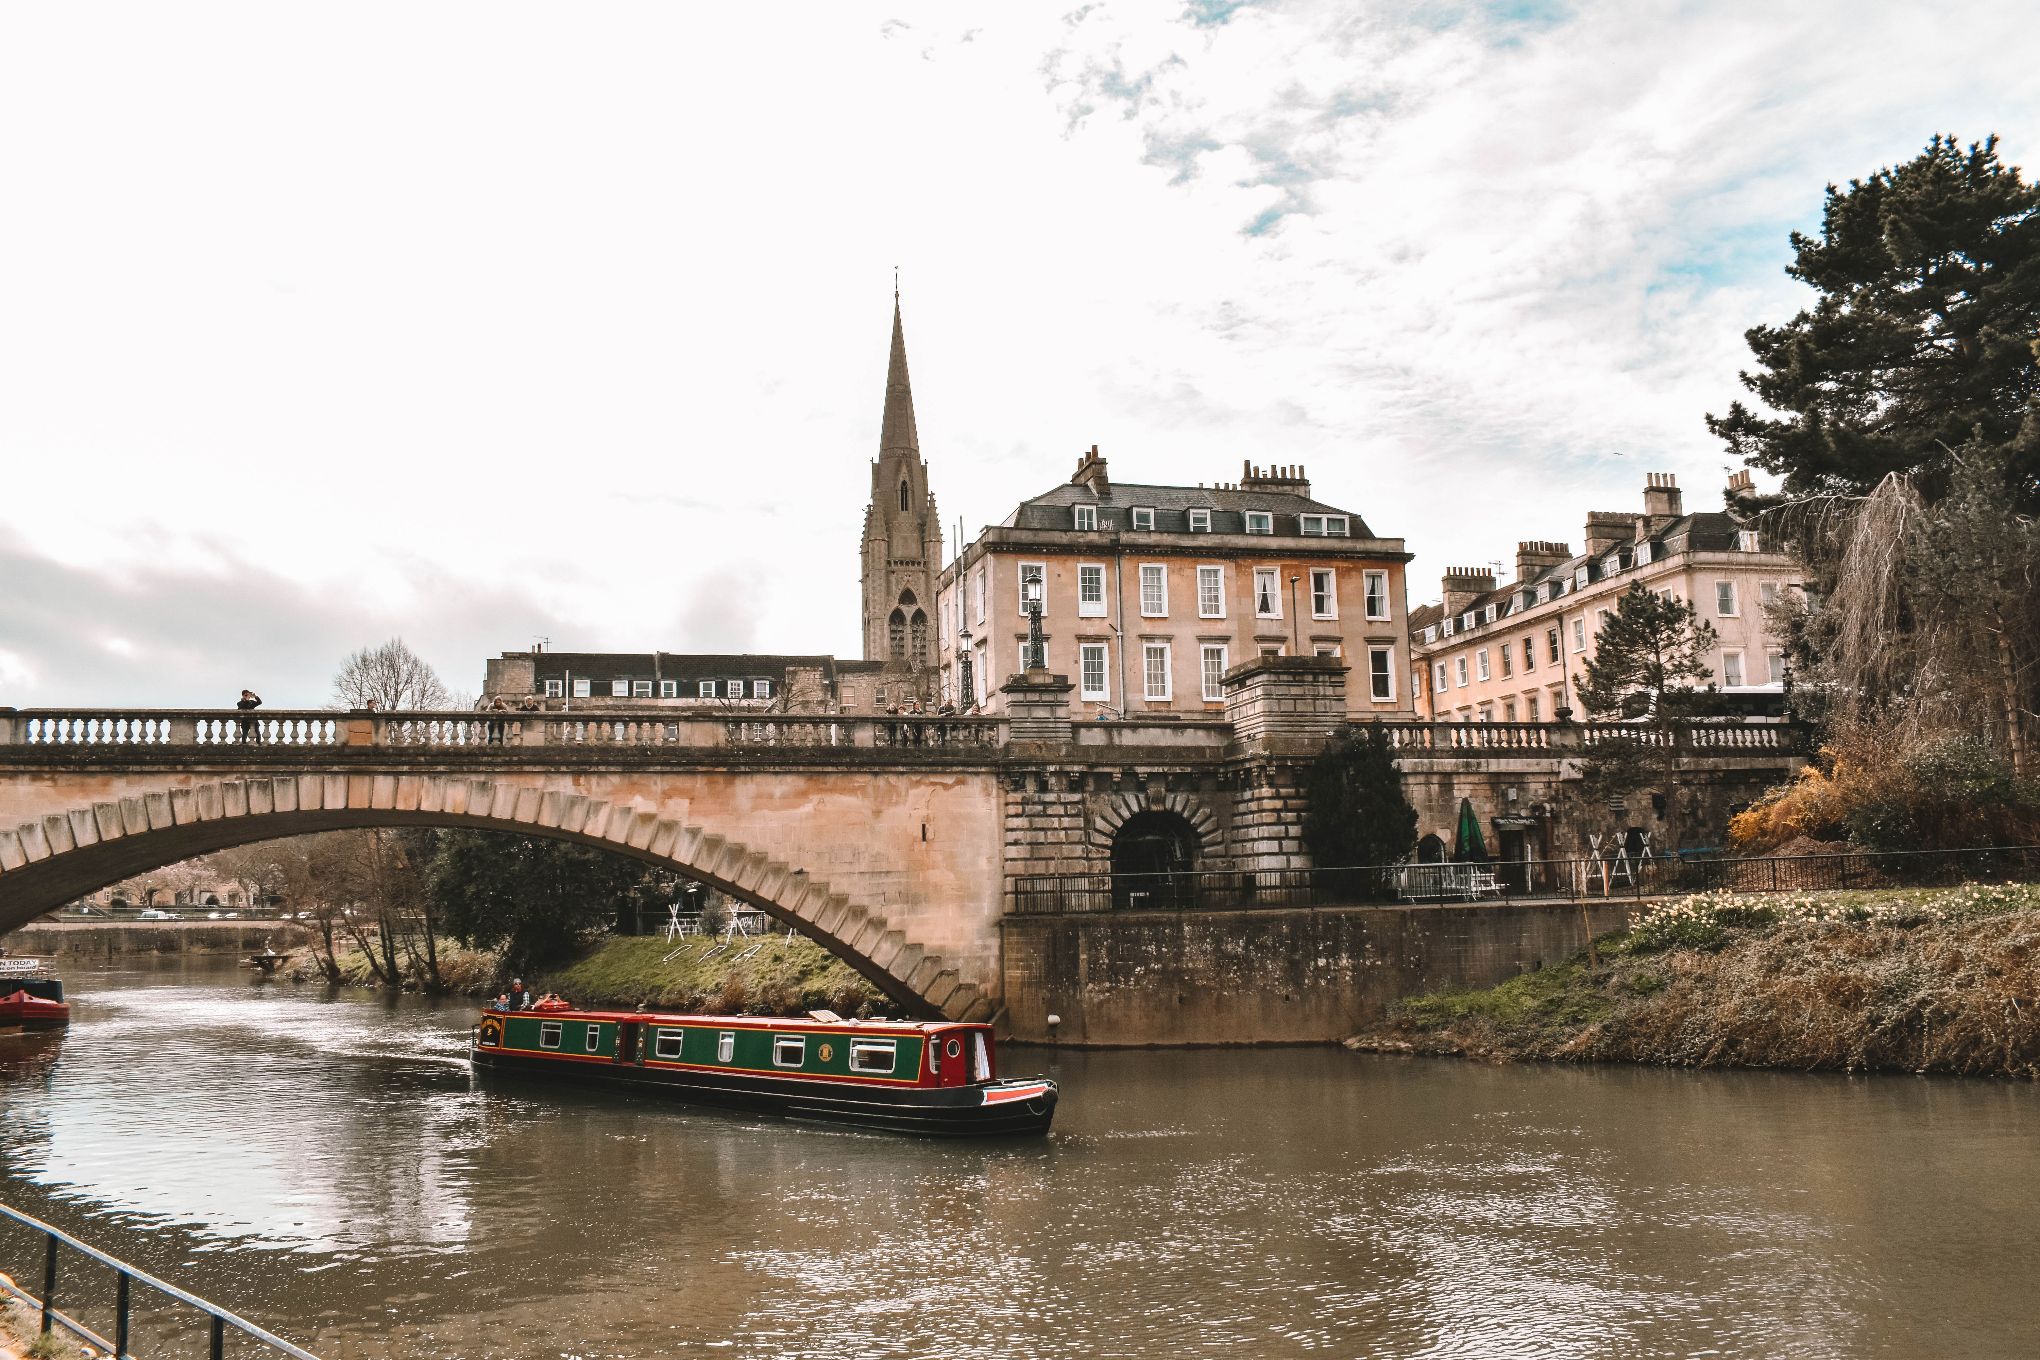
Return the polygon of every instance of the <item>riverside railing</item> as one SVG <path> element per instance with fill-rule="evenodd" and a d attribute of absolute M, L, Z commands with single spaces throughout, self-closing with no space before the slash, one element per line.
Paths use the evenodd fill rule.
<path fill-rule="evenodd" d="M 1294 869 L 1235 869 L 1137 874 L 1019 876 L 1010 881 L 1007 910 L 1020 915 L 1153 910 L 1179 911 L 1525 901 L 1634 899 L 1714 891 L 1769 893 L 1885 887 L 1951 886 L 1968 882 L 2024 882 L 2040 880 L 2040 846 L 1749 858 L 1622 855 L 1557 859 Z"/>
<path fill-rule="evenodd" d="M 52 1226 L 2 1204 L 0 1215 L 42 1237 L 42 1291 L 39 1297 L 17 1286 L 10 1286 L 15 1296 L 39 1310 L 39 1332 L 48 1336 L 58 1326 L 118 1360 L 128 1360 L 134 1311 L 133 1286 L 139 1284 L 206 1316 L 210 1360 L 223 1360 L 227 1330 L 231 1329 L 257 1341 L 271 1351 L 300 1360 L 319 1360 L 311 1353 L 238 1316 L 105 1253 Z M 115 1272 L 114 1335 L 110 1340 L 54 1305 L 59 1281 L 60 1249 L 65 1247 Z"/>
<path fill-rule="evenodd" d="M 1519 723 L 1515 722 L 1382 722 L 1390 747 L 1403 754 L 1439 752 L 1515 753 L 1585 749 L 1617 741 L 1651 748 L 1713 753 L 1741 751 L 1798 754 L 1808 750 L 1807 729 L 1800 725 L 1769 721 L 1696 720 L 1663 725 L 1622 722 Z"/>

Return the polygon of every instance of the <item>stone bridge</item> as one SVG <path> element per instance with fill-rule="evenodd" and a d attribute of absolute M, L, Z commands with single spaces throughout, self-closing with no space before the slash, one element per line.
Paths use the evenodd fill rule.
<path fill-rule="evenodd" d="M 339 828 L 429 825 L 532 833 L 609 849 L 713 885 L 820 940 L 914 1013 L 989 1018 L 1030 962 L 1006 957 L 1018 881 L 1046 875 L 1106 875 L 1123 866 L 1128 841 L 1161 836 L 1197 866 L 1255 870 L 1308 867 L 1300 838 L 1300 769 L 1344 719 L 1343 668 L 1331 658 L 1265 658 L 1229 673 L 1224 716 L 1073 724 L 1066 679 L 1037 672 L 1008 681 L 1006 715 L 997 718 L 737 716 L 680 711 L 502 714 L 53 710 L 0 710 L 0 931 L 12 929 L 88 892 L 167 863 L 250 842 Z M 1589 726 L 1402 724 L 1390 727 L 1426 827 L 1449 828 L 1463 796 L 1500 818 L 1550 807 Z M 1797 763 L 1793 731 L 1775 726 L 1716 730 L 1681 757 L 1697 787 L 1754 791 Z"/>

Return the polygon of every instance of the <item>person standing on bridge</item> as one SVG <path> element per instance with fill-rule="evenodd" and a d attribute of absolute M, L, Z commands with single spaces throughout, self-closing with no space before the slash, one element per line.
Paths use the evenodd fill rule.
<path fill-rule="evenodd" d="M 239 737 L 243 742 L 260 741 L 260 723 L 249 715 L 262 704 L 261 698 L 252 691 L 244 688 L 235 707 L 243 713 L 239 726 Z"/>

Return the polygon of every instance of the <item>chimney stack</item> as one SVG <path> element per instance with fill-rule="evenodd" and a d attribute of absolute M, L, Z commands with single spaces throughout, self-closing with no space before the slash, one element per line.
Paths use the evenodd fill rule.
<path fill-rule="evenodd" d="M 1725 498 L 1732 508 L 1737 502 L 1755 495 L 1755 488 L 1752 474 L 1746 470 L 1738 470 L 1729 475 L 1725 490 Z"/>
<path fill-rule="evenodd" d="M 1572 556 L 1569 544 L 1555 541 L 1524 541 L 1517 544 L 1515 563 L 1516 579 L 1519 584 L 1529 582 L 1546 571 L 1567 562 Z"/>
<path fill-rule="evenodd" d="M 1644 512 L 1651 521 L 1651 532 L 1656 532 L 1670 522 L 1682 516 L 1682 493 L 1677 487 L 1675 475 L 1670 473 L 1649 473 L 1644 493 Z"/>
<path fill-rule="evenodd" d="M 1441 579 L 1444 609 L 1449 616 L 1462 612 L 1474 599 L 1495 591 L 1497 584 L 1494 569 L 1487 567 L 1475 568 L 1448 568 Z"/>
<path fill-rule="evenodd" d="M 1071 480 L 1072 484 L 1087 486 L 1101 499 L 1110 495 L 1110 489 L 1106 460 L 1099 454 L 1098 446 L 1094 445 L 1082 457 Z"/>
<path fill-rule="evenodd" d="M 1286 492 L 1308 497 L 1311 493 L 1311 486 L 1303 465 L 1276 465 L 1264 470 L 1257 467 L 1249 460 L 1243 460 L 1243 474 L 1240 486 L 1246 490 L 1269 490 Z"/>

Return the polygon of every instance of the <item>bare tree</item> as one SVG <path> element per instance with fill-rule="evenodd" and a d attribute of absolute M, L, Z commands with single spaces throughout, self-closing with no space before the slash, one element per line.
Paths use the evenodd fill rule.
<path fill-rule="evenodd" d="M 392 638 L 381 645 L 356 652 L 347 658 L 334 680 L 334 702 L 341 707 L 352 709 L 376 708 L 385 711 L 443 710 L 452 706 L 453 697 L 431 666 L 409 649 L 401 638 Z"/>

